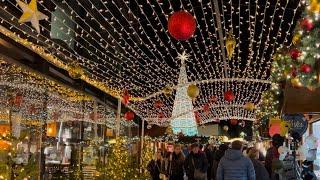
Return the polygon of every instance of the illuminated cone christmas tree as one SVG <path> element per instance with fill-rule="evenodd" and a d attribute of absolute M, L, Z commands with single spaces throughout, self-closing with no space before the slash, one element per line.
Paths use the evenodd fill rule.
<path fill-rule="evenodd" d="M 192 136 L 192 135 L 196 135 L 198 133 L 197 128 L 195 117 L 193 112 L 193 108 L 192 99 L 188 97 L 187 92 L 187 85 L 183 85 L 177 89 L 173 108 L 171 125 L 174 134 L 177 134 L 181 132 L 185 135 Z M 183 54 L 179 54 L 178 59 L 181 60 L 181 65 L 179 77 L 178 82 L 179 85 L 185 84 L 188 82 L 185 64 L 184 62 L 188 59 L 188 55 L 184 53 Z"/>

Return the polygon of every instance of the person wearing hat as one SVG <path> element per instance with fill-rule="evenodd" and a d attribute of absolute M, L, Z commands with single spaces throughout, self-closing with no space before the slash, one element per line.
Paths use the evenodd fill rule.
<path fill-rule="evenodd" d="M 185 161 L 184 167 L 185 167 L 186 174 L 188 178 L 188 180 L 206 180 L 207 178 L 208 161 L 205 155 L 205 153 L 201 153 L 199 150 L 199 145 L 197 144 L 193 144 L 191 147 L 192 151 L 190 153 L 187 157 Z"/>

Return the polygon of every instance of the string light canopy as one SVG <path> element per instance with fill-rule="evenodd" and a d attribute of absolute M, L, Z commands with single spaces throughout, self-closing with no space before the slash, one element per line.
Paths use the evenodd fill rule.
<path fill-rule="evenodd" d="M 95 102 L 94 98 L 90 96 L 60 84 L 52 80 L 46 78 L 37 73 L 28 71 L 20 67 L 8 63 L 0 59 L 0 121 L 9 122 L 9 115 L 10 111 L 15 114 L 19 114 L 20 121 L 23 126 L 28 126 L 32 125 L 36 126 L 41 125 L 43 121 L 49 122 L 60 122 L 81 121 L 98 124 L 103 124 L 112 129 L 116 129 L 116 114 L 112 108 L 100 103 Z M 128 122 L 123 119 L 121 121 L 122 127 L 133 126 L 138 126 L 133 122 Z"/>
<path fill-rule="evenodd" d="M 209 0 L 178 0 L 174 1 L 166 0 L 159 1 L 153 0 L 127 0 L 67 1 L 50 0 L 46 1 L 38 1 L 38 11 L 50 18 L 40 21 L 40 34 L 28 23 L 19 23 L 18 21 L 23 13 L 15 1 L 2 1 L 0 11 L 2 19 L 0 23 L 1 31 L 15 40 L 22 38 L 28 42 L 20 41 L 22 45 L 35 50 L 34 45 L 43 49 L 39 54 L 50 53 L 45 58 L 55 60 L 50 62 L 68 70 L 67 65 L 76 60 L 83 70 L 82 80 L 89 81 L 101 89 L 119 98 L 124 89 L 128 90 L 132 101 L 128 106 L 143 118 L 148 118 L 150 123 L 164 125 L 173 118 L 172 114 L 174 101 L 178 84 L 180 64 L 176 57 L 184 52 L 190 55 L 189 59 L 186 63 L 186 71 L 189 83 L 197 85 L 201 93 L 193 103 L 194 111 L 198 112 L 202 123 L 219 120 L 232 119 L 255 120 L 255 111 L 244 108 L 245 104 L 249 102 L 255 104 L 258 109 L 262 92 L 268 89 L 270 85 L 269 79 L 272 57 L 277 48 L 290 43 L 296 22 L 300 15 L 300 1 L 232 0 L 227 1 Z M 175 12 L 185 10 L 193 15 L 196 21 L 196 30 L 193 37 L 185 41 L 177 41 L 169 35 L 167 26 L 169 17 Z M 227 51 L 233 54 L 227 56 L 226 41 L 229 34 L 235 42 L 235 46 L 228 40 L 228 44 L 235 50 Z M 225 91 L 232 91 L 235 97 L 230 103 L 223 98 Z M 154 104 L 161 101 L 163 105 L 159 108 L 155 108 Z M 213 104 L 209 101 L 214 95 L 217 99 Z M 209 108 L 203 111 L 203 106 L 208 104 Z M 166 93 L 168 89 L 173 92 Z"/>

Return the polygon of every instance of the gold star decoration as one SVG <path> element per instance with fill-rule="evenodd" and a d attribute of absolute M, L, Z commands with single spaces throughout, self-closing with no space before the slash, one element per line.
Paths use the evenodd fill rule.
<path fill-rule="evenodd" d="M 190 56 L 189 54 L 184 51 L 182 54 L 178 53 L 177 59 L 181 61 L 181 64 L 185 64 L 183 63 L 188 60 Z"/>
<path fill-rule="evenodd" d="M 27 4 L 19 0 L 17 0 L 18 5 L 19 5 L 23 12 L 23 13 L 18 22 L 20 23 L 31 22 L 32 26 L 35 28 L 38 33 L 40 33 L 39 20 L 47 19 L 49 17 L 47 16 L 39 11 L 38 12 L 37 5 L 37 1 L 35 0 L 31 0 L 29 4 Z"/>

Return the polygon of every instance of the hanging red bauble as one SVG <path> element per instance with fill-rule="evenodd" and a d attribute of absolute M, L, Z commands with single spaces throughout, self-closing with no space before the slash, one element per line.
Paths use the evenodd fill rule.
<path fill-rule="evenodd" d="M 160 109 L 162 107 L 163 103 L 159 100 L 155 102 L 154 106 L 156 109 Z"/>
<path fill-rule="evenodd" d="M 164 117 L 164 115 L 161 111 L 158 115 L 159 120 L 160 119 L 163 119 Z"/>
<path fill-rule="evenodd" d="M 210 101 L 210 103 L 215 103 L 217 100 L 217 96 L 211 96 Z"/>
<path fill-rule="evenodd" d="M 207 115 L 209 112 L 210 108 L 209 104 L 205 104 L 204 106 L 203 104 L 203 110 Z"/>
<path fill-rule="evenodd" d="M 293 60 L 297 60 L 301 55 L 301 52 L 297 49 L 291 49 L 293 50 L 289 50 L 291 51 L 289 52 L 291 57 Z"/>
<path fill-rule="evenodd" d="M 231 119 L 230 122 L 231 125 L 237 125 L 238 124 L 238 120 L 234 119 Z"/>
<path fill-rule="evenodd" d="M 172 15 L 171 16 L 168 21 L 168 30 L 171 36 L 177 40 L 178 40 L 182 41 L 187 40 L 194 34 L 196 27 L 196 22 L 193 16 L 189 13 L 185 11 L 179 11 L 177 12 L 176 12 Z"/>
<path fill-rule="evenodd" d="M 300 24 L 301 28 L 307 31 L 311 31 L 314 27 L 314 25 L 311 19 L 305 18 L 300 22 Z"/>
<path fill-rule="evenodd" d="M 269 129 L 269 134 L 272 138 L 275 134 L 280 134 L 280 129 L 281 131 L 280 124 L 273 124 L 275 125 L 271 125 Z"/>
<path fill-rule="evenodd" d="M 224 99 L 229 102 L 233 101 L 235 97 L 234 98 L 234 93 L 231 91 L 226 91 L 224 94 Z"/>
<path fill-rule="evenodd" d="M 128 121 L 132 121 L 133 120 L 135 115 L 134 114 L 132 111 L 129 111 L 125 113 L 124 118 Z"/>
<path fill-rule="evenodd" d="M 302 64 L 300 67 L 300 71 L 304 73 L 309 73 L 313 70 L 312 69 L 311 65 L 307 64 Z"/>

